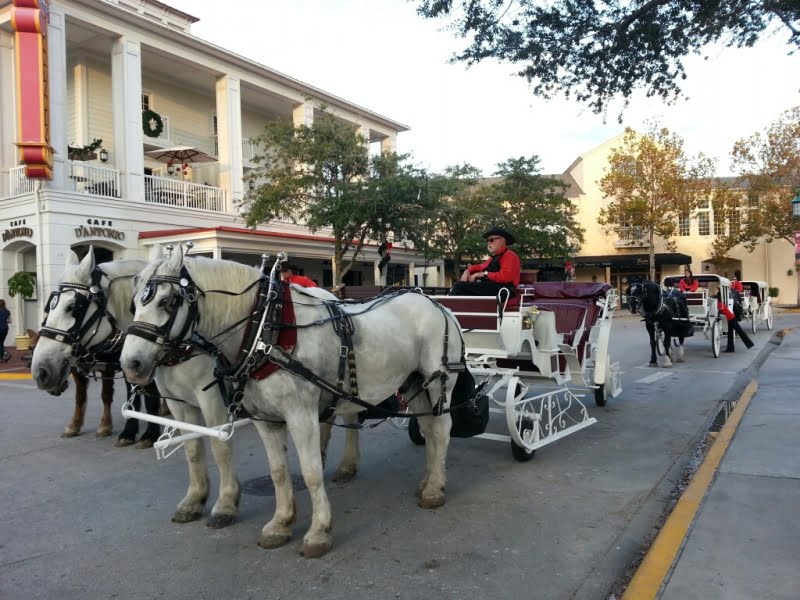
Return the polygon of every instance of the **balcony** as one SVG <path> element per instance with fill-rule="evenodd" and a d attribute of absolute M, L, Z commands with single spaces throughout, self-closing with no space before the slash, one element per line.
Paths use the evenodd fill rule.
<path fill-rule="evenodd" d="M 107 197 L 116 198 L 121 197 L 120 174 L 116 169 L 91 165 L 83 162 L 68 161 L 68 178 L 70 191 Z"/>
<path fill-rule="evenodd" d="M 225 212 L 225 191 L 221 188 L 150 175 L 145 175 L 145 202 L 164 205 L 218 212 Z"/>
<path fill-rule="evenodd" d="M 626 227 L 619 230 L 618 239 L 614 243 L 614 248 L 624 248 L 647 247 L 649 246 L 649 242 L 647 238 L 647 231 L 642 227 Z"/>

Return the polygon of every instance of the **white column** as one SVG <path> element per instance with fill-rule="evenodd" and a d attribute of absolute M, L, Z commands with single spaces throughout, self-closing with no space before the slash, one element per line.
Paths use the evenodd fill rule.
<path fill-rule="evenodd" d="M 90 106 L 88 91 L 88 70 L 86 64 L 85 56 L 81 53 L 72 68 L 73 88 L 73 92 L 74 96 L 73 101 L 74 110 L 75 130 L 71 133 L 74 137 L 67 142 L 74 142 L 78 145 L 89 145 L 93 140 L 89 139 L 89 104 Z M 104 140 L 104 147 L 111 146 L 110 140 Z"/>
<path fill-rule="evenodd" d="M 242 136 L 241 103 L 240 79 L 228 76 L 224 76 L 216 81 L 216 100 L 219 170 L 220 186 L 228 192 L 226 212 L 232 212 L 234 206 L 238 206 L 242 200 L 244 192 L 243 181 Z"/>
<path fill-rule="evenodd" d="M 397 153 L 397 144 L 396 135 L 386 137 L 381 140 L 381 153 Z"/>
<path fill-rule="evenodd" d="M 415 263 L 411 261 L 408 265 L 408 285 L 411 286 L 415 285 L 414 281 L 414 277 Z"/>
<path fill-rule="evenodd" d="M 385 286 L 386 276 L 386 272 L 388 265 L 384 267 L 385 271 L 382 274 L 379 269 L 380 257 L 373 262 L 374 280 L 376 285 L 380 285 Z"/>
<path fill-rule="evenodd" d="M 0 71 L 3 75 L 4 85 L 0 86 L 0 138 L 1 142 L 0 147 L 0 197 L 7 196 L 10 190 L 10 182 L 9 169 L 18 165 L 19 158 L 18 153 L 14 144 L 17 140 L 16 123 L 16 103 L 15 94 L 16 86 L 13 84 L 16 72 L 13 53 L 14 35 L 0 29 Z M 8 277 L 4 277 L 0 282 L 0 286 L 4 286 Z"/>
<path fill-rule="evenodd" d="M 364 143 L 367 149 L 370 150 L 370 145 L 371 131 L 369 127 L 363 126 L 359 126 L 358 131 L 359 135 L 364 139 Z"/>
<path fill-rule="evenodd" d="M 65 24 L 64 13 L 51 4 L 50 8 L 49 23 L 47 30 L 50 113 L 49 117 L 51 145 L 54 150 L 54 175 L 52 186 L 57 189 L 65 189 L 67 185 L 67 142 L 66 135 L 67 113 L 67 89 Z"/>
<path fill-rule="evenodd" d="M 295 127 L 303 125 L 310 127 L 314 124 L 314 108 L 312 104 L 308 103 L 304 103 L 297 106 L 293 109 L 293 122 Z"/>
<path fill-rule="evenodd" d="M 114 143 L 112 161 L 121 174 L 122 197 L 130 201 L 144 201 L 144 163 L 141 92 L 141 46 L 139 42 L 123 36 L 115 39 L 112 48 L 112 84 Z"/>

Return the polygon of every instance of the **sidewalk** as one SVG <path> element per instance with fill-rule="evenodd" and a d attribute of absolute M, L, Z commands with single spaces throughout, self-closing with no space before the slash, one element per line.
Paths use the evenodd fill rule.
<path fill-rule="evenodd" d="M 657 581 L 648 589 L 647 585 L 630 586 L 623 598 L 659 598 L 663 600 L 797 600 L 800 596 L 800 519 L 797 514 L 800 503 L 800 374 L 800 331 L 796 330 L 785 335 L 782 343 L 768 358 L 758 373 L 758 390 L 740 414 L 734 409 L 729 420 L 731 429 L 722 431 L 715 445 L 730 437 L 730 442 L 715 472 L 709 478 L 710 486 L 698 495 L 699 509 L 660 589 Z M 669 537 L 668 523 L 661 532 Z M 657 540 L 645 561 L 654 553 Z M 742 419 L 735 428 L 736 417 Z M 695 477 L 701 476 L 702 465 Z"/>
<path fill-rule="evenodd" d="M 29 353 L 29 351 L 20 351 L 12 346 L 6 346 L 5 351 L 12 355 L 8 362 L 0 362 L 0 379 L 31 379 L 30 370 L 22 361 L 22 356 Z"/>

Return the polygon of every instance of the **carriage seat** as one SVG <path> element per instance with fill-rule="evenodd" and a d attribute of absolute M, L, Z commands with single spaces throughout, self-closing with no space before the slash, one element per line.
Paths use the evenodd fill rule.
<path fill-rule="evenodd" d="M 597 301 L 606 295 L 611 288 L 609 284 L 599 283 L 552 282 L 540 282 L 534 285 L 533 304 L 541 310 L 548 310 L 555 313 L 556 331 L 564 336 L 564 343 L 573 346 L 586 342 L 591 328 L 596 322 L 602 311 L 601 307 L 597 305 Z M 575 338 L 580 332 L 580 339 Z"/>

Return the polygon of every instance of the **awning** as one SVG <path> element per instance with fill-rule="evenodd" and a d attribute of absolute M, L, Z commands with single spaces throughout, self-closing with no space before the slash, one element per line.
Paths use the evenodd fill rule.
<path fill-rule="evenodd" d="M 570 259 L 575 268 L 582 267 L 631 267 L 636 266 L 647 267 L 649 263 L 649 254 L 628 254 L 620 255 L 578 256 Z M 655 260 L 656 267 L 664 265 L 684 265 L 692 263 L 692 257 L 681 253 L 655 253 Z M 564 268 L 564 260 L 544 258 L 523 260 L 523 268 L 529 269 Z"/>

